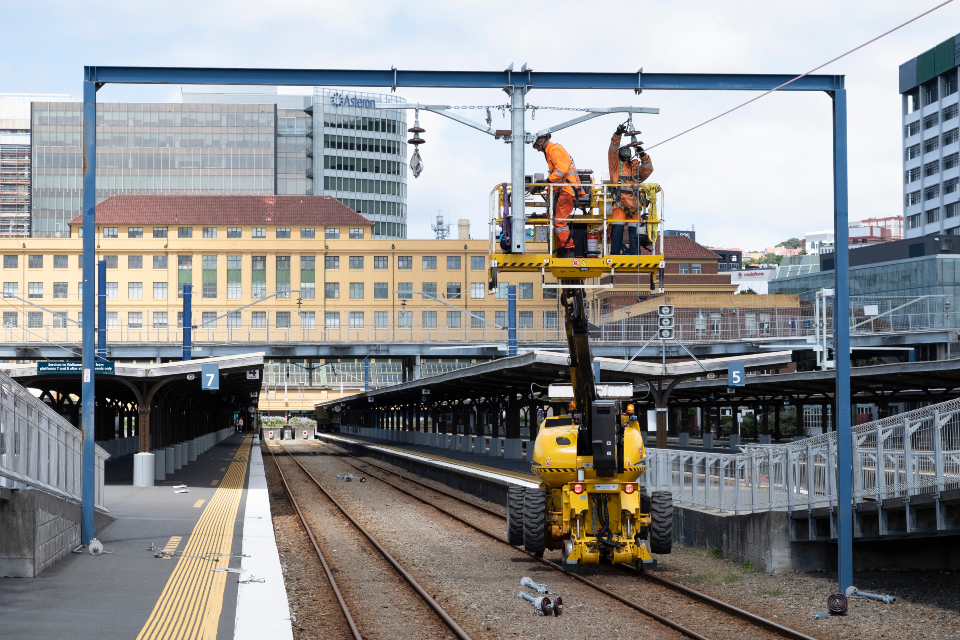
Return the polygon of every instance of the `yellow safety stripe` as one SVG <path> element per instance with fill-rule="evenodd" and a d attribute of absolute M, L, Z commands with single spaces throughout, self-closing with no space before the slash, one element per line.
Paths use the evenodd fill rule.
<path fill-rule="evenodd" d="M 235 524 L 244 484 L 251 439 L 248 435 L 244 439 L 227 471 L 223 481 L 208 504 L 190 535 L 188 542 L 158 601 L 136 640 L 215 640 L 222 608 L 227 573 L 211 571 L 216 568 L 228 568 Z"/>
<path fill-rule="evenodd" d="M 562 468 L 542 467 L 538 467 L 536 471 L 541 472 L 568 473 L 572 473 L 577 470 L 574 468 Z"/>

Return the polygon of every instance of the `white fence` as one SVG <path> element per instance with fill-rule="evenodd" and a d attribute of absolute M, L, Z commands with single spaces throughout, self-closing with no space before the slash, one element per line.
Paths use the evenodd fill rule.
<path fill-rule="evenodd" d="M 26 485 L 72 501 L 81 502 L 82 453 L 82 432 L 7 376 L 0 372 L 0 486 L 14 488 Z M 100 447 L 96 447 L 96 468 L 95 505 L 103 508 L 104 461 L 111 456 Z"/>
<path fill-rule="evenodd" d="M 743 451 L 737 454 L 648 449 L 647 470 L 642 479 L 649 490 L 665 489 L 672 491 L 676 503 L 739 513 L 749 511 L 812 509 L 837 505 L 837 432 L 832 432 L 791 443 L 779 445 L 742 445 Z M 856 426 L 852 431 L 853 448 L 852 488 L 854 502 L 873 501 L 960 488 L 960 403 L 958 399 Z"/>

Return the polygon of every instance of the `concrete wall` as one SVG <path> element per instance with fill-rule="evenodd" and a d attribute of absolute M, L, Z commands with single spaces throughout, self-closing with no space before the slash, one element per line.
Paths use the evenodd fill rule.
<path fill-rule="evenodd" d="M 0 500 L 0 577 L 37 577 L 46 569 L 65 557 L 80 544 L 81 505 L 35 490 L 11 490 L 9 494 L 9 500 Z M 98 532 L 115 519 L 97 512 L 95 525 Z"/>

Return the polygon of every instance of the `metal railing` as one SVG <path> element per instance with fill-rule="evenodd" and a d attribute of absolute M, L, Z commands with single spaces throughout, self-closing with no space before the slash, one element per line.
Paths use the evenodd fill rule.
<path fill-rule="evenodd" d="M 650 490 L 663 489 L 672 491 L 676 503 L 738 513 L 755 511 L 810 509 L 837 505 L 837 431 L 786 444 L 776 445 L 741 445 L 742 452 L 735 454 L 652 449 L 647 450 L 647 471 L 641 480 Z M 852 483 L 854 503 L 882 500 L 960 488 L 960 398 L 853 427 L 853 458 Z"/>
<path fill-rule="evenodd" d="M 11 488 L 31 487 L 76 502 L 81 502 L 82 440 L 81 431 L 6 375 L 0 372 L 0 486 Z M 111 455 L 96 446 L 96 469 L 95 506 L 103 508 L 104 463 Z"/>
<path fill-rule="evenodd" d="M 355 389 L 364 387 L 364 361 L 358 362 L 339 362 L 326 365 L 314 365 L 311 387 L 311 375 L 304 365 L 297 365 L 293 363 L 264 363 L 263 386 L 271 388 L 283 388 L 285 383 L 291 388 L 340 387 L 342 383 L 344 388 Z M 370 388 L 378 388 L 403 383 L 403 367 L 401 362 L 371 362 L 370 367 Z M 423 362 L 421 366 L 420 377 L 425 378 L 472 366 L 471 362 Z"/>

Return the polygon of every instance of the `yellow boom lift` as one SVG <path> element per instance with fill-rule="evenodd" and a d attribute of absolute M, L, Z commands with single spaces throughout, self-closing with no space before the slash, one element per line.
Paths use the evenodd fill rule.
<path fill-rule="evenodd" d="M 585 194 L 576 198 L 574 214 L 568 218 L 577 258 L 554 257 L 553 208 L 556 184 L 543 182 L 538 175 L 526 182 L 524 207 L 536 211 L 525 220 L 525 233 L 534 235 L 523 254 L 505 252 L 515 245 L 508 237 L 512 228 L 510 187 L 504 182 L 493 189 L 490 242 L 490 288 L 496 290 L 498 272 L 550 273 L 558 283 L 543 286 L 559 288 L 569 352 L 569 372 L 573 398 L 568 415 L 547 417 L 540 426 L 533 449 L 531 467 L 541 481 L 539 489 L 513 488 L 509 489 L 507 528 L 509 542 L 541 556 L 547 548 L 562 551 L 562 566 L 571 571 L 584 564 L 629 563 L 640 569 L 657 567 L 650 553 L 670 553 L 672 540 L 672 498 L 669 492 L 655 491 L 648 497 L 637 482 L 646 469 L 643 439 L 633 408 L 623 398 L 599 397 L 590 348 L 586 289 L 613 286 L 586 283 L 586 279 L 618 274 L 649 274 L 652 290 L 662 292 L 663 262 L 660 219 L 656 207 L 660 186 L 652 182 L 639 185 L 594 184 L 591 171 L 578 172 Z M 654 246 L 650 253 L 637 255 L 610 255 L 607 251 L 606 230 L 619 189 L 633 189 L 644 207 L 639 235 Z"/>

